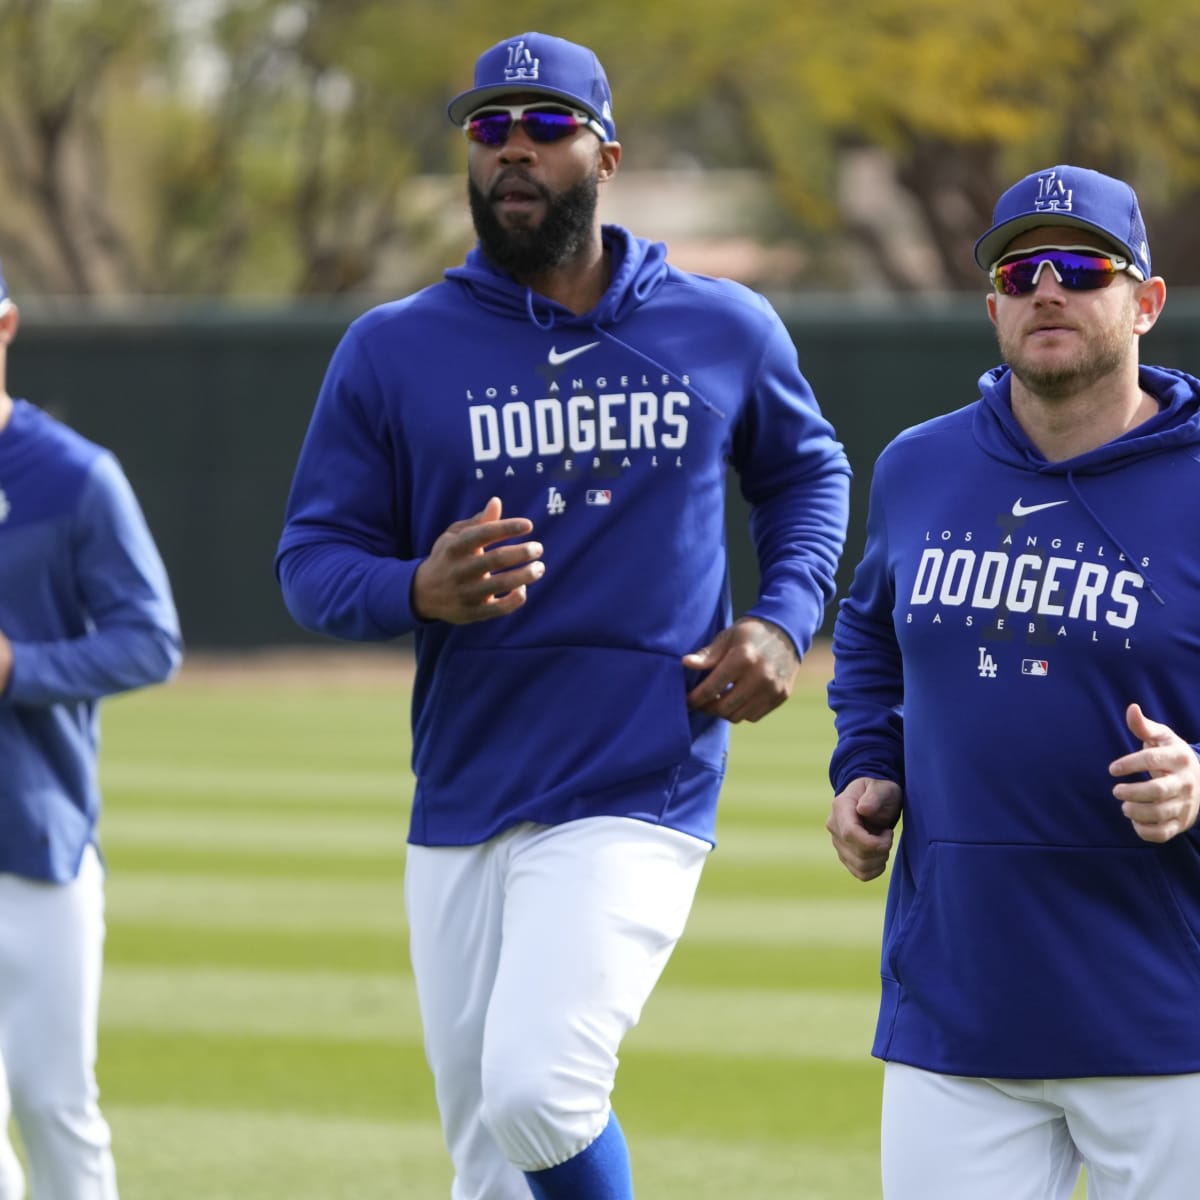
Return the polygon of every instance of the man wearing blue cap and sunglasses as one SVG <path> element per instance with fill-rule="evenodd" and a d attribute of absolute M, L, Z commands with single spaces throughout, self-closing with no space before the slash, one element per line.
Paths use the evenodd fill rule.
<path fill-rule="evenodd" d="M 364 641 L 415 633 L 417 664 L 412 717 L 416 783 L 405 876 L 411 957 L 445 1138 L 454 1166 L 453 1200 L 626 1200 L 634 1194 L 625 1138 L 610 1105 L 621 1039 L 635 1023 L 682 931 L 713 835 L 731 722 L 759 720 L 785 700 L 829 598 L 845 529 L 849 466 L 803 377 L 785 326 L 763 298 L 737 284 L 679 272 L 659 245 L 597 220 L 597 193 L 621 161 L 607 76 L 589 48 L 530 32 L 498 43 L 477 60 L 474 86 L 449 103 L 449 118 L 467 135 L 468 191 L 479 245 L 435 287 L 370 312 L 351 325 L 330 366 L 298 463 L 276 565 L 288 607 L 305 627 Z M 757 602 L 732 621 L 723 522 L 729 464 L 749 504 L 762 577 Z"/>
<path fill-rule="evenodd" d="M 829 770 L 835 794 L 828 826 L 841 861 L 860 880 L 884 872 L 898 822 L 903 821 L 885 915 L 876 1056 L 886 1061 L 881 1146 L 886 1200 L 1067 1200 L 1084 1165 L 1091 1200 L 1180 1200 L 1198 1194 L 1200 1147 L 1193 1133 L 1200 1094 L 1200 576 L 1195 548 L 1200 507 L 1200 382 L 1181 371 L 1139 364 L 1138 339 L 1153 327 L 1165 301 L 1165 282 L 1153 274 L 1139 203 L 1129 184 L 1078 166 L 1058 165 L 1027 176 L 1002 195 L 974 256 L 993 282 L 986 304 L 1006 363 L 983 375 L 977 402 L 901 433 L 880 456 L 873 476 L 865 553 L 834 625 L 835 674 L 828 691 L 839 737 Z"/>

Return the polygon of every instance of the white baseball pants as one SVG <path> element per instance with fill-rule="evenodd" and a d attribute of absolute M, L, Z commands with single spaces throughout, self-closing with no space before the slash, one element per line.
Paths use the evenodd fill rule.
<path fill-rule="evenodd" d="M 631 818 L 599 817 L 553 826 L 522 824 L 481 845 L 462 847 L 408 847 L 405 886 L 412 963 L 443 1130 L 456 1174 L 451 1200 L 531 1200 L 523 1173 L 558 1165 L 582 1151 L 601 1133 L 608 1119 L 619 1044 L 638 1018 L 686 923 L 709 844 L 690 836 Z"/>
<path fill-rule="evenodd" d="M 1087 1164 L 1088 1200 L 1185 1200 L 1200 1195 L 1200 1141 L 1196 1136 L 1196 1115 L 1200 1110 L 1200 1074 L 1048 1080 L 1005 1080 L 941 1075 L 894 1062 L 885 1064 L 882 1128 L 883 1194 L 886 1200 L 1069 1200 L 1083 1165 Z"/>
<path fill-rule="evenodd" d="M 117 1194 L 109 1128 L 98 1107 L 95 1069 L 104 933 L 103 870 L 93 847 L 87 849 L 77 879 L 64 886 L 0 873 L 0 1055 L 7 1078 L 7 1093 L 28 1163 L 30 1187 L 36 1200 L 116 1200 Z M 0 1128 L 0 1200 L 21 1200 L 25 1187 L 7 1135 L 7 1119 Z M 7 1117 L 7 1104 L 0 1101 L 0 1113 Z"/>

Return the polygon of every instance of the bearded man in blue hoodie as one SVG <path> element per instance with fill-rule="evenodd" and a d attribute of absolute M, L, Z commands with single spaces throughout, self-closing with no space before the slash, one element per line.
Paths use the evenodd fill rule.
<path fill-rule="evenodd" d="M 734 283 L 684 273 L 667 264 L 665 247 L 598 220 L 597 197 L 621 163 L 607 77 L 589 48 L 533 32 L 500 41 L 477 60 L 474 86 L 449 103 L 449 117 L 467 136 L 469 197 L 479 244 L 441 283 L 357 319 L 334 354 L 300 455 L 276 563 L 288 609 L 306 628 L 360 641 L 415 634 L 417 668 L 413 704 L 415 790 L 405 877 L 411 956 L 457 1200 L 622 1200 L 633 1195 L 627 1145 L 610 1103 L 621 1039 L 634 1024 L 682 931 L 712 838 L 731 722 L 759 720 L 785 700 L 830 598 L 846 525 L 849 464 L 802 375 L 787 331 L 765 299 Z M 756 604 L 732 621 L 724 526 L 726 473 L 732 464 L 747 502 L 762 577 Z"/>
<path fill-rule="evenodd" d="M 865 553 L 834 625 L 835 676 L 828 690 L 839 736 L 830 771 L 835 797 L 828 826 L 843 864 L 863 881 L 884 872 L 898 821 L 904 820 L 884 918 L 881 1007 L 873 1053 L 885 1061 L 881 1156 L 886 1200 L 1067 1200 L 1084 1165 L 1095 1200 L 1183 1200 L 1198 1193 L 1200 1146 L 1193 1131 L 1200 1098 L 1200 573 L 1191 514 L 1200 510 L 1200 382 L 1181 371 L 1139 364 L 1139 345 L 1165 304 L 1165 282 L 1153 273 L 1139 202 L 1128 184 L 1088 169 L 1063 164 L 1027 176 L 1003 194 L 974 254 L 994 284 L 986 303 L 1006 363 L 983 375 L 977 402 L 903 432 L 874 467 Z"/>

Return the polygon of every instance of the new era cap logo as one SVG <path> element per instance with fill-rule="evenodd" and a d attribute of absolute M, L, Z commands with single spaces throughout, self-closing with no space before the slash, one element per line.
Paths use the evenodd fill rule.
<path fill-rule="evenodd" d="M 1062 180 L 1057 176 L 1057 172 L 1052 171 L 1046 175 L 1038 177 L 1038 195 L 1033 208 L 1038 211 L 1069 212 L 1073 209 L 1073 191 L 1067 188 Z"/>
<path fill-rule="evenodd" d="M 505 82 L 515 83 L 536 81 L 539 76 L 539 60 L 533 55 L 524 41 L 521 40 L 511 44 L 508 48 L 507 64 L 505 70 Z"/>

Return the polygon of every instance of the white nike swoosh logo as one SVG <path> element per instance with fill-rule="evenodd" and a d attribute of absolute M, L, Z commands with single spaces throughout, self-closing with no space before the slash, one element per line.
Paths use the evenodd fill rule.
<path fill-rule="evenodd" d="M 1012 510 L 1013 517 L 1022 517 L 1047 509 L 1068 503 L 1068 499 L 1025 506 L 1019 498 L 1014 504 Z"/>
<path fill-rule="evenodd" d="M 560 365 L 599 345 L 598 341 L 597 341 L 559 353 L 554 346 L 549 352 L 548 357 L 549 365 Z"/>

